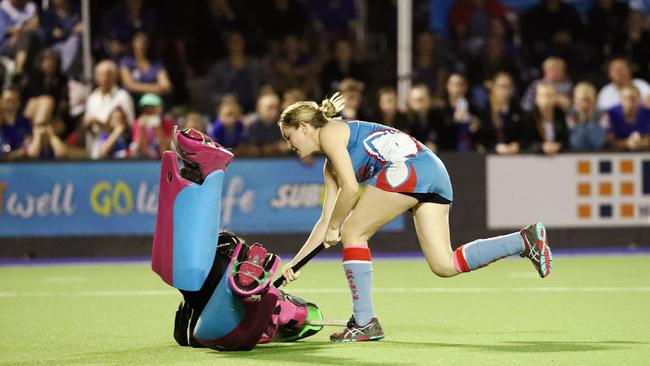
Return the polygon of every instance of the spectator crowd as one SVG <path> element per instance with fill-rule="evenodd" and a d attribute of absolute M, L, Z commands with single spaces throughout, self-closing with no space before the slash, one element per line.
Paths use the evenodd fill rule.
<path fill-rule="evenodd" d="M 447 9 L 435 1 L 415 0 L 412 83 L 405 109 L 399 108 L 396 90 L 396 1 L 258 0 L 207 0 L 191 2 L 130 0 L 91 2 L 91 45 L 94 64 L 93 81 L 83 80 L 81 53 L 83 28 L 78 0 L 0 0 L 0 160 L 159 158 L 171 145 L 173 126 L 191 127 L 206 133 L 241 156 L 260 157 L 286 155 L 289 151 L 276 123 L 282 109 L 298 100 L 319 99 L 338 91 L 347 99 L 342 118 L 379 122 L 407 132 L 436 151 L 508 154 L 528 153 L 551 154 L 575 151 L 650 151 L 650 16 L 638 1 L 592 0 L 578 10 L 571 1 L 540 0 L 527 7 L 512 7 L 512 0 L 450 0 Z M 446 9 L 444 31 L 432 26 L 429 14 Z"/>

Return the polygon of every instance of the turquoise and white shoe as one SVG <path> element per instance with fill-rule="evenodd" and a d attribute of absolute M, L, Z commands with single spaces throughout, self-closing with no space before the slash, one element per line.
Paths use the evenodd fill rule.
<path fill-rule="evenodd" d="M 542 278 L 547 277 L 550 273 L 552 269 L 552 255 L 551 250 L 548 244 L 548 240 L 546 230 L 542 223 L 536 223 L 521 229 L 520 233 L 524 242 L 524 250 L 520 256 L 529 258 Z"/>
<path fill-rule="evenodd" d="M 373 341 L 384 339 L 384 333 L 381 326 L 376 318 L 372 318 L 368 324 L 361 326 L 356 323 L 354 316 L 352 316 L 348 322 L 347 327 L 340 332 L 332 334 L 329 339 L 333 342 L 350 342 Z"/>

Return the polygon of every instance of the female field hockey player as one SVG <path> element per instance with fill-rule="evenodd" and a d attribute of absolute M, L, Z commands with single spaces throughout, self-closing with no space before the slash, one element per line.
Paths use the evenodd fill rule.
<path fill-rule="evenodd" d="M 328 246 L 343 242 L 343 268 L 352 293 L 353 315 L 347 327 L 340 332 L 331 335 L 330 340 L 339 342 L 378 340 L 385 336 L 374 314 L 371 295 L 372 265 L 368 241 L 378 229 L 407 210 L 412 210 L 417 234 L 422 250 L 432 272 L 441 277 L 450 277 L 480 268 L 496 260 L 516 254 L 530 259 L 541 277 L 550 275 L 552 258 L 543 224 L 537 223 L 507 235 L 474 241 L 451 251 L 448 217 L 453 195 L 449 176 L 441 160 L 426 146 L 405 133 L 384 125 L 361 121 L 346 121 L 332 118 L 345 107 L 343 98 L 336 94 L 331 98 L 323 100 L 320 106 L 315 102 L 303 101 L 292 104 L 283 111 L 278 122 L 284 138 L 301 159 L 316 153 L 325 153 L 326 159 L 323 170 L 326 193 L 322 213 L 305 244 L 291 261 L 283 267 L 283 274 L 288 282 L 295 280 L 299 274 L 290 268 L 321 243 Z M 359 195 L 359 184 L 366 184 L 365 190 Z"/>

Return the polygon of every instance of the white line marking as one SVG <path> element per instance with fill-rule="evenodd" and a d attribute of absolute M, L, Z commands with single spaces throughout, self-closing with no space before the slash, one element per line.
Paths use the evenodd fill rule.
<path fill-rule="evenodd" d="M 178 295 L 179 292 L 171 290 L 143 290 L 139 291 L 135 290 L 125 290 L 121 291 L 89 291 L 67 292 L 64 291 L 60 292 L 0 292 L 0 298 L 31 297 L 126 297 L 161 296 Z"/>
<path fill-rule="evenodd" d="M 420 293 L 573 293 L 639 293 L 650 292 L 650 287 L 514 287 L 510 288 L 484 287 L 434 288 L 377 288 L 372 291 L 375 293 L 399 294 Z M 0 298 L 35 297 L 133 297 L 166 296 L 178 295 L 179 293 L 174 290 L 143 290 L 139 291 L 135 290 L 99 290 L 97 291 L 57 292 L 0 292 Z M 339 288 L 289 288 L 290 293 L 309 294 L 349 293 L 349 289 L 343 287 Z"/>
<path fill-rule="evenodd" d="M 118 291 L 86 291 L 75 293 L 71 293 L 72 295 L 77 294 L 78 296 L 91 297 L 109 297 L 132 296 L 165 296 L 175 294 L 179 294 L 179 292 L 171 290 L 144 290 L 138 291 L 126 290 Z"/>
<path fill-rule="evenodd" d="M 519 292 L 529 292 L 533 293 L 544 292 L 555 292 L 559 293 L 576 292 L 650 292 L 650 287 L 518 287 L 506 288 L 484 287 L 446 288 L 379 288 L 373 289 L 374 293 L 446 293 L 496 293 Z M 303 293 L 348 293 L 350 289 L 344 288 L 299 288 L 293 289 L 289 288 L 288 292 Z"/>

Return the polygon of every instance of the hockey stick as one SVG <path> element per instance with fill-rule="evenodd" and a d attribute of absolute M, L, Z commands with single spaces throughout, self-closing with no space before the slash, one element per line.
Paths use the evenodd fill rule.
<path fill-rule="evenodd" d="M 326 247 L 322 242 L 320 245 L 315 248 L 298 262 L 296 265 L 292 266 L 292 270 L 295 272 L 301 268 L 309 261 Z M 285 280 L 284 276 L 282 275 L 273 282 L 274 287 L 278 288 L 282 285 Z"/>

